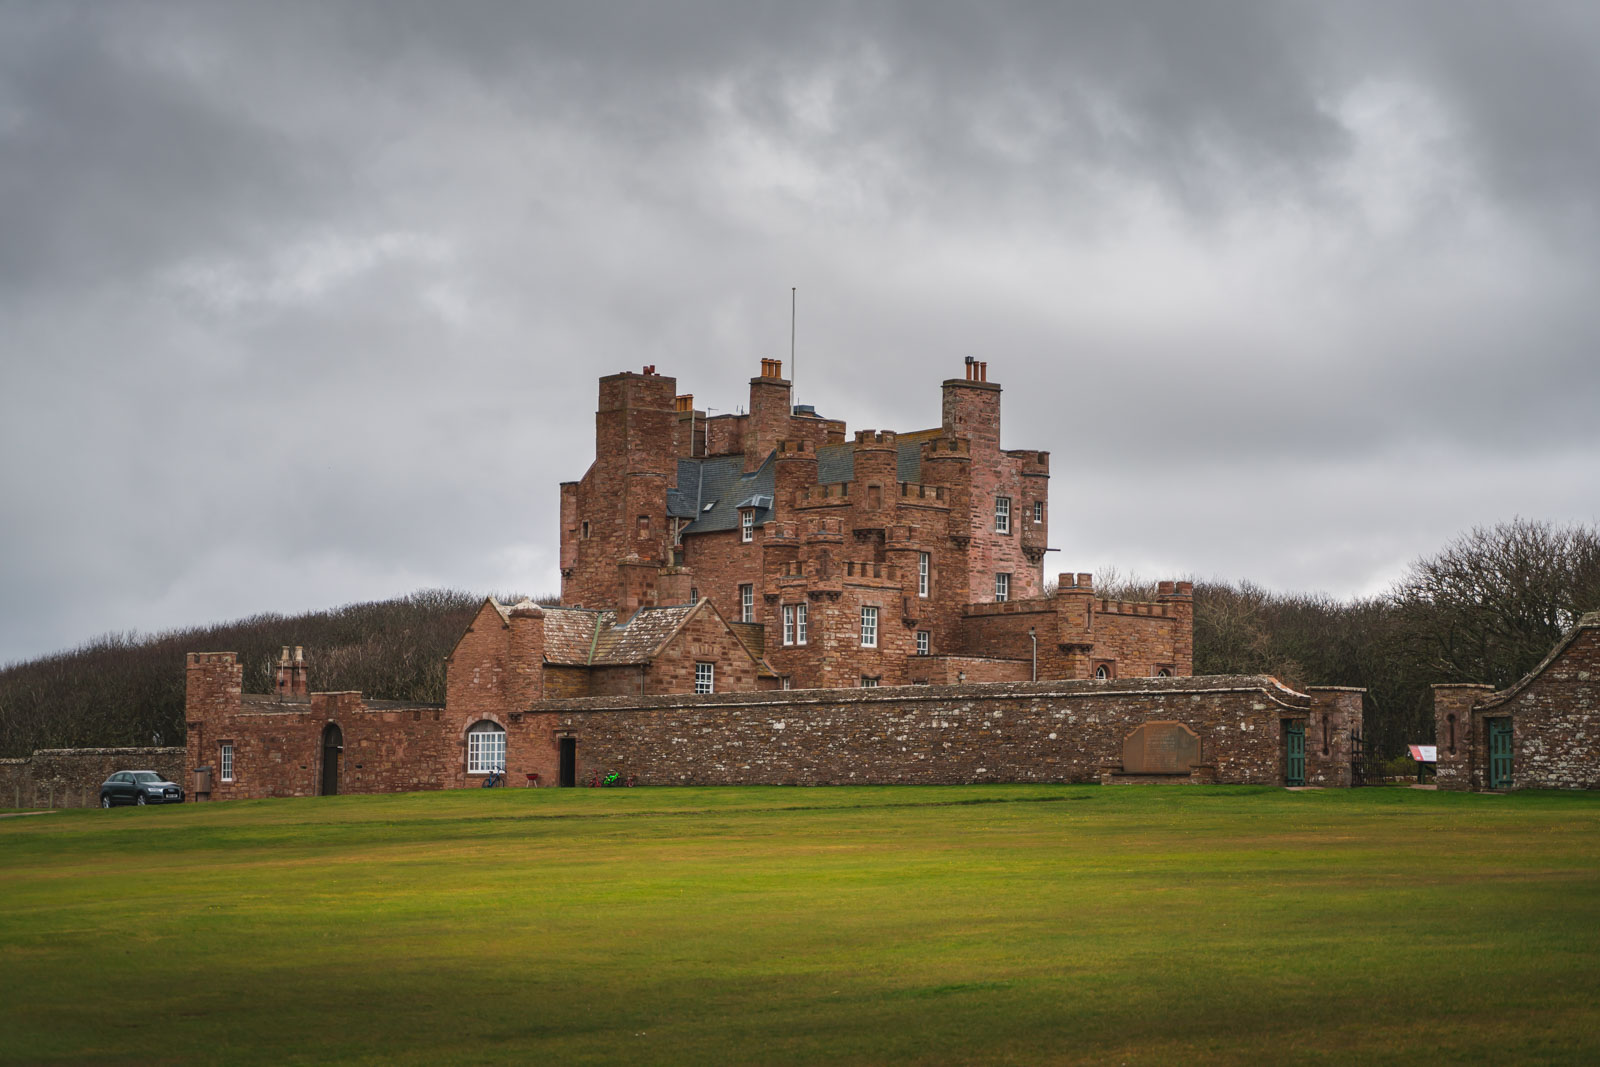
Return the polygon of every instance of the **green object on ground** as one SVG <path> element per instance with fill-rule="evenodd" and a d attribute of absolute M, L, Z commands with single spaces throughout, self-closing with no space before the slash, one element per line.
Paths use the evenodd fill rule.
<path fill-rule="evenodd" d="M 77 811 L 0 821 L 0 1059 L 258 1063 L 329 1062 L 1281 1062 L 1413 1059 L 1595 1062 L 1600 1054 L 1600 795 L 1468 795 L 1410 790 L 1304 791 L 1215 787 L 999 787 L 487 790 Z"/>

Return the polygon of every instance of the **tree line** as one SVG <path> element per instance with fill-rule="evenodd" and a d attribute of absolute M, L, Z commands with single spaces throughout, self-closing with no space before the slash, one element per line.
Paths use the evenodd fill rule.
<path fill-rule="evenodd" d="M 1198 674 L 1271 674 L 1290 686 L 1341 685 L 1365 688 L 1364 731 L 1369 751 L 1386 757 L 1432 739 L 1431 684 L 1442 682 L 1485 682 L 1505 688 L 1534 668 L 1583 612 L 1600 610 L 1600 529 L 1520 520 L 1467 532 L 1436 555 L 1416 560 L 1393 588 L 1378 596 L 1343 600 L 1319 595 L 1272 592 L 1251 583 L 1196 580 L 1194 594 L 1194 672 Z M 484 598 L 458 590 L 428 590 L 400 598 L 293 616 L 268 615 L 149 636 L 108 634 L 77 649 L 0 669 L 0 756 L 20 756 L 38 748 L 184 743 L 185 653 L 224 649 L 240 653 L 246 692 L 270 692 L 281 645 L 305 645 L 312 690 L 359 690 L 374 698 L 443 703 L 445 692 L 444 660 Z M 1102 597 L 1153 600 L 1155 586 L 1111 573 L 1096 581 Z"/>

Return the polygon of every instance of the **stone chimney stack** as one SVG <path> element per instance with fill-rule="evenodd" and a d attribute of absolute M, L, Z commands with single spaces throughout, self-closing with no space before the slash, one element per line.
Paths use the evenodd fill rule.
<path fill-rule="evenodd" d="M 276 670 L 275 685 L 275 694 L 281 700 L 307 698 L 309 694 L 307 678 L 307 669 L 302 646 L 286 646 L 282 646 Z"/>

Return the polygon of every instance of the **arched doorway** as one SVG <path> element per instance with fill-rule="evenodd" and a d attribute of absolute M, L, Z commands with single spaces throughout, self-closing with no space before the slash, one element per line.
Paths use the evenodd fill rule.
<path fill-rule="evenodd" d="M 324 729 L 322 737 L 322 766 L 320 795 L 330 796 L 338 793 L 340 755 L 342 751 L 342 732 L 338 724 L 330 722 Z"/>

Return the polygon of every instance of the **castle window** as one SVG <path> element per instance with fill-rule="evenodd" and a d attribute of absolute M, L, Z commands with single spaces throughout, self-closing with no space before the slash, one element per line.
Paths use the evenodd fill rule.
<path fill-rule="evenodd" d="M 1036 501 L 1033 505 L 1033 522 L 1041 525 L 1044 521 L 1044 512 L 1045 506 L 1043 501 Z"/>
<path fill-rule="evenodd" d="M 924 598 L 928 597 L 930 593 L 931 563 L 931 553 L 921 552 L 918 559 L 918 596 Z"/>
<path fill-rule="evenodd" d="M 1156 669 L 1153 674 L 1154 677 L 1163 678 L 1171 677 L 1171 670 L 1164 666 Z"/>
<path fill-rule="evenodd" d="M 707 662 L 697 662 L 695 666 L 695 684 L 694 693 L 699 694 L 708 694 L 714 692 L 714 664 Z"/>
<path fill-rule="evenodd" d="M 740 594 L 740 604 L 741 622 L 753 622 L 755 618 L 753 584 L 741 584 L 739 588 Z"/>
<path fill-rule="evenodd" d="M 791 677 L 788 675 L 780 676 L 780 689 L 784 690 L 788 690 L 792 688 L 791 681 Z"/>
<path fill-rule="evenodd" d="M 467 733 L 467 774 L 485 774 L 504 771 L 506 754 L 506 732 L 499 724 L 489 721 L 483 721 L 472 726 Z"/>
<path fill-rule="evenodd" d="M 879 687 L 881 678 L 877 677 L 862 675 L 860 681 L 860 686 L 866 688 Z"/>
<path fill-rule="evenodd" d="M 802 603 L 795 606 L 796 614 L 796 645 L 807 645 L 808 611 L 808 604 Z"/>
<path fill-rule="evenodd" d="M 1011 497 L 995 497 L 995 529 L 996 533 L 1009 534 L 1011 525 Z"/>
<path fill-rule="evenodd" d="M 234 751 L 232 742 L 222 742 L 219 747 L 219 772 L 220 780 L 224 782 L 230 782 L 234 780 Z"/>
<path fill-rule="evenodd" d="M 1109 666 L 1102 664 L 1096 667 L 1094 674 L 1095 679 L 1100 680 L 1108 680 L 1111 676 Z"/>
<path fill-rule="evenodd" d="M 741 513 L 741 541 L 745 543 L 753 542 L 754 514 L 753 510 L 746 510 Z"/>
<path fill-rule="evenodd" d="M 919 656 L 926 656 L 930 654 L 931 640 L 930 632 L 925 630 L 920 630 L 916 632 L 916 654 Z"/>
<path fill-rule="evenodd" d="M 588 539 L 590 536 L 590 523 L 584 520 L 581 524 L 581 533 L 580 535 L 582 539 Z"/>
<path fill-rule="evenodd" d="M 1006 602 L 1009 598 L 1011 579 L 1011 574 L 1002 572 L 995 575 L 995 602 Z"/>
<path fill-rule="evenodd" d="M 879 609 L 875 606 L 863 606 L 861 610 L 861 647 L 877 647 L 878 641 L 878 615 Z"/>
<path fill-rule="evenodd" d="M 1448 732 L 1448 750 L 1451 755 L 1456 755 L 1456 717 L 1453 713 L 1447 716 Z"/>
<path fill-rule="evenodd" d="M 636 536 L 641 539 L 648 538 L 650 534 L 651 521 L 649 515 L 640 515 L 637 517 L 636 530 Z"/>
<path fill-rule="evenodd" d="M 782 609 L 782 645 L 791 646 L 795 644 L 796 615 L 796 605 L 784 605 Z"/>

